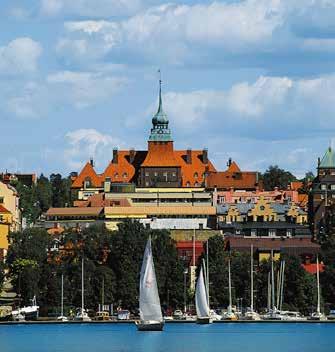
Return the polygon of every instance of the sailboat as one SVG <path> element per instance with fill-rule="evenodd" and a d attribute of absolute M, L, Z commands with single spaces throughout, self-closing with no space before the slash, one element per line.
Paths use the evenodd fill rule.
<path fill-rule="evenodd" d="M 82 298 L 82 306 L 80 310 L 78 312 L 75 317 L 75 320 L 80 321 L 86 322 L 91 321 L 91 319 L 86 311 L 84 307 L 84 261 L 82 257 L 82 286 L 81 290 Z"/>
<path fill-rule="evenodd" d="M 253 266 L 253 245 L 251 245 L 250 256 L 251 256 L 250 265 L 250 274 L 251 286 L 250 284 L 251 289 L 250 296 L 251 294 L 250 306 L 250 310 L 245 313 L 245 318 L 249 320 L 261 320 L 260 315 L 256 312 L 254 310 L 254 297 L 253 278 L 253 271 L 254 273 Z"/>
<path fill-rule="evenodd" d="M 227 311 L 223 316 L 223 320 L 236 320 L 238 319 L 235 313 L 233 312 L 232 307 L 232 294 L 231 275 L 231 264 L 230 257 L 229 255 L 228 262 L 228 280 L 229 298 L 229 304 L 227 310 Z"/>
<path fill-rule="evenodd" d="M 327 317 L 321 312 L 320 305 L 320 291 L 319 272 L 319 265 L 318 254 L 317 257 L 317 279 L 317 308 L 316 312 L 313 312 L 310 317 L 311 320 L 318 320 L 320 321 L 327 320 Z"/>
<path fill-rule="evenodd" d="M 208 284 L 208 278 L 206 272 L 206 267 L 203 261 L 200 271 L 196 286 L 195 303 L 196 303 L 197 323 L 200 324 L 207 324 L 212 323 L 212 319 L 210 313 L 209 303 Z"/>
<path fill-rule="evenodd" d="M 61 280 L 61 315 L 58 317 L 57 318 L 58 321 L 67 322 L 68 320 L 69 319 L 65 316 L 64 315 L 64 308 L 63 310 L 64 304 L 64 278 L 62 273 Z"/>
<path fill-rule="evenodd" d="M 143 259 L 140 277 L 140 292 L 139 299 L 140 321 L 135 322 L 139 331 L 162 331 L 164 326 L 164 322 L 162 314 L 156 278 L 154 265 L 151 244 L 151 237 L 149 237 L 146 246 Z"/>

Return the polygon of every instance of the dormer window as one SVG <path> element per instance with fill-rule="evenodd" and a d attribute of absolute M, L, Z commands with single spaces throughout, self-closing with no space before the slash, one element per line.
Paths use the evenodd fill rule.
<path fill-rule="evenodd" d="M 125 180 L 128 176 L 128 175 L 125 171 L 125 174 L 124 172 L 122 176 Z"/>
<path fill-rule="evenodd" d="M 197 179 L 198 177 L 198 173 L 196 171 L 194 174 L 194 178 Z"/>
<path fill-rule="evenodd" d="M 84 181 L 84 189 L 91 188 L 92 184 L 91 179 L 92 178 L 86 177 Z"/>
<path fill-rule="evenodd" d="M 114 178 L 117 179 L 118 179 L 119 175 L 117 172 L 115 173 L 114 174 Z"/>
<path fill-rule="evenodd" d="M 191 185 L 189 181 L 186 182 L 186 187 L 190 187 Z"/>

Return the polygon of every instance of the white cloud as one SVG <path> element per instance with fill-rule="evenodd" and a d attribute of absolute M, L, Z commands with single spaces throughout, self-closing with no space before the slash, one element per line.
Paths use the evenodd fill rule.
<path fill-rule="evenodd" d="M 108 99 L 114 95 L 126 84 L 125 78 L 104 75 L 100 73 L 63 71 L 51 74 L 47 77 L 47 82 L 52 88 L 56 90 L 61 100 L 65 101 L 79 109 L 88 107 L 102 102 Z"/>
<path fill-rule="evenodd" d="M 133 13 L 139 9 L 142 4 L 142 0 L 94 0 L 96 1 L 88 0 L 41 0 L 41 14 L 49 16 L 66 15 L 74 15 L 86 17 L 107 17 L 125 15 Z"/>
<path fill-rule="evenodd" d="M 113 147 L 123 145 L 118 139 L 106 134 L 101 133 L 95 129 L 79 129 L 67 133 L 65 137 L 67 145 L 64 154 L 65 161 L 70 169 L 79 170 L 83 165 L 83 163 L 91 157 L 97 161 L 97 167 L 105 167 L 108 160 L 112 154 Z"/>
<path fill-rule="evenodd" d="M 41 45 L 37 42 L 28 37 L 21 37 L 23 38 L 18 38 L 10 42 L 5 46 L 0 46 L 0 73 L 7 74 L 17 74 L 31 72 L 36 71 L 37 67 L 38 60 L 42 53 L 42 49 Z"/>
<path fill-rule="evenodd" d="M 255 139 L 261 139 L 286 140 L 298 136 L 312 135 L 320 133 L 330 133 L 335 130 L 335 106 L 333 97 L 335 93 L 335 74 L 312 79 L 292 79 L 285 77 L 271 77 L 261 76 L 254 83 L 244 82 L 233 85 L 229 90 L 206 90 L 187 92 L 169 92 L 163 95 L 163 106 L 169 117 L 173 126 L 181 127 L 184 133 L 194 134 L 196 130 L 215 135 L 219 129 L 220 134 L 242 136 Z M 157 104 L 154 104 L 147 109 L 152 114 Z"/>
<path fill-rule="evenodd" d="M 313 0 L 242 0 L 233 2 L 215 1 L 211 3 L 190 5 L 166 4 L 146 9 L 126 19 L 106 20 L 73 21 L 65 23 L 66 32 L 57 45 L 58 54 L 70 60 L 83 62 L 83 56 L 79 56 L 73 48 L 82 44 L 81 40 L 85 40 L 85 49 L 87 60 L 107 59 L 112 61 L 121 57 L 127 61 L 159 63 L 166 62 L 170 64 L 183 65 L 190 62 L 199 64 L 214 63 L 223 65 L 227 62 L 243 65 L 250 65 L 248 55 L 252 55 L 257 62 L 275 65 L 274 54 L 290 53 L 305 59 L 306 52 L 324 51 L 333 52 L 333 40 L 335 36 L 335 2 L 324 0 L 317 1 Z M 324 26 L 323 19 L 329 24 Z"/>

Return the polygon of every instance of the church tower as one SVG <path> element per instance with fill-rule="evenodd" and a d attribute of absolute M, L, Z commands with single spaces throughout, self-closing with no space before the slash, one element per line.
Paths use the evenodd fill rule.
<path fill-rule="evenodd" d="M 148 152 L 146 157 L 141 166 L 140 172 L 140 176 L 138 180 L 138 185 L 141 187 L 180 187 L 182 182 L 181 177 L 181 167 L 175 157 L 172 135 L 169 126 L 169 121 L 167 116 L 163 109 L 162 96 L 162 82 L 160 78 L 159 83 L 159 104 L 158 109 L 152 120 L 152 126 L 148 142 Z"/>

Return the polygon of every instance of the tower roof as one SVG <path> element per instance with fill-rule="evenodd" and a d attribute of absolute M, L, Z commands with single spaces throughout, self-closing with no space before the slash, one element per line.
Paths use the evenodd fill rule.
<path fill-rule="evenodd" d="M 159 83 L 159 104 L 158 109 L 152 120 L 152 127 L 149 139 L 149 141 L 167 142 L 172 140 L 171 132 L 168 126 L 169 123 L 167 115 L 163 110 L 161 86 L 162 82 L 160 78 Z"/>
<path fill-rule="evenodd" d="M 335 154 L 332 148 L 330 147 L 329 147 L 321 160 L 320 165 L 319 163 L 319 168 L 335 168 Z"/>

